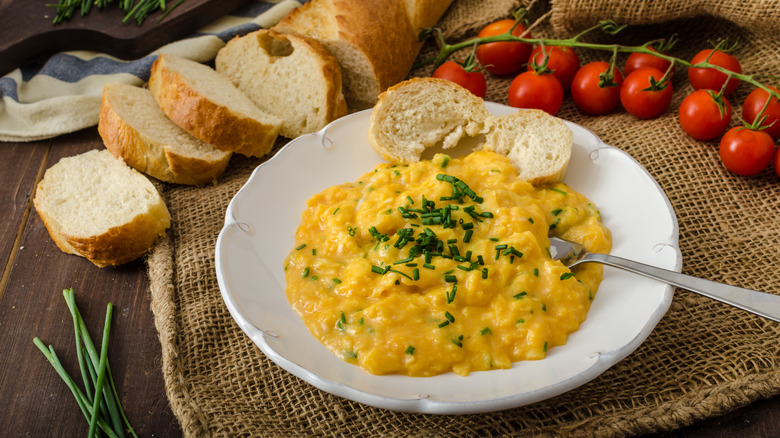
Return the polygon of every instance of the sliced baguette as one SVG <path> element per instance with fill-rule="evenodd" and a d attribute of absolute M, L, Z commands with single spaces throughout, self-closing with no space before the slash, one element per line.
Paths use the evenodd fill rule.
<path fill-rule="evenodd" d="M 419 161 L 426 149 L 440 147 L 445 150 L 456 146 L 463 138 L 478 136 L 483 130 L 484 121 L 489 115 L 483 100 L 457 84 L 446 80 L 434 78 L 413 78 L 391 87 L 382 94 L 370 117 L 369 142 L 376 152 L 385 159 L 393 163 L 406 164 Z"/>
<path fill-rule="evenodd" d="M 341 67 L 344 84 L 344 93 L 351 110 L 369 108 L 375 104 L 381 92 L 404 79 L 409 73 L 422 44 L 418 38 L 420 28 L 433 26 L 450 5 L 453 0 L 313 0 L 294 10 L 272 28 L 276 31 L 310 36 L 319 41 L 337 58 Z"/>
<path fill-rule="evenodd" d="M 103 149 L 90 151 L 79 155 L 64 158 L 45 172 L 44 177 L 38 185 L 34 200 L 35 207 L 55 243 L 63 252 L 83 256 L 99 267 L 122 264 L 137 259 L 147 252 L 170 225 L 171 218 L 167 208 L 156 189 L 146 177 Z"/>
<path fill-rule="evenodd" d="M 540 110 L 521 110 L 507 115 L 495 116 L 489 114 L 483 100 L 475 96 L 464 88 L 446 80 L 429 78 L 414 78 L 395 85 L 382 94 L 371 115 L 368 137 L 369 143 L 380 156 L 392 163 L 404 164 L 419 161 L 426 149 L 439 147 L 445 151 L 459 145 L 464 139 L 471 138 L 474 144 L 472 149 L 488 149 L 508 156 L 520 177 L 536 185 L 544 185 L 562 180 L 568 167 L 573 143 L 573 134 L 563 121 Z"/>
<path fill-rule="evenodd" d="M 168 54 L 161 54 L 152 66 L 149 87 L 161 109 L 172 121 L 197 138 L 224 151 L 235 152 L 249 156 L 261 157 L 271 150 L 282 126 L 281 119 L 260 109 L 225 77 L 206 65 Z"/>
<path fill-rule="evenodd" d="M 565 175 L 571 155 L 573 140 L 573 134 L 562 120 L 540 110 L 528 109 L 501 116 L 490 116 L 485 121 L 485 142 L 482 148 L 506 155 L 518 172 L 518 176 L 536 185 L 551 184 L 562 180 Z"/>
<path fill-rule="evenodd" d="M 215 182 L 224 171 L 232 154 L 218 149 L 192 136 L 170 120 L 161 110 L 151 92 L 147 89 L 120 83 L 109 83 L 103 88 L 98 130 L 107 149 L 116 157 L 122 158 L 126 163 L 138 170 L 160 180 L 175 183 L 193 185 Z"/>
<path fill-rule="evenodd" d="M 282 119 L 281 136 L 292 138 L 319 130 L 335 119 L 347 113 L 346 101 L 342 93 L 341 71 L 335 58 L 317 41 L 304 36 L 279 34 L 268 30 L 260 30 L 231 40 L 218 52 L 215 62 L 216 70 L 227 77 L 261 109 Z"/>

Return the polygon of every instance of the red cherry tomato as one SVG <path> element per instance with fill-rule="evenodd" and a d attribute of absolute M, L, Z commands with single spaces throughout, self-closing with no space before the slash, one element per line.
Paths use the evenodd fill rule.
<path fill-rule="evenodd" d="M 727 169 L 736 174 L 746 176 L 758 174 L 767 168 L 772 162 L 775 152 L 775 146 L 771 137 L 763 131 L 750 129 L 743 126 L 730 129 L 721 139 L 719 147 L 719 154 L 722 162 Z"/>
<path fill-rule="evenodd" d="M 742 111 L 742 118 L 749 124 L 753 124 L 758 114 L 764 106 L 770 95 L 765 89 L 757 88 L 748 95 L 743 104 Z M 760 126 L 769 126 L 764 130 L 774 139 L 780 138 L 780 103 L 776 98 L 772 97 L 769 104 L 764 112 L 767 117 Z M 776 92 L 780 93 L 778 88 L 770 86 L 769 88 Z"/>
<path fill-rule="evenodd" d="M 643 91 L 651 87 L 650 77 L 656 81 L 660 81 L 665 73 L 657 69 L 650 67 L 644 67 L 638 69 L 627 75 L 620 89 L 620 99 L 622 104 L 626 111 L 638 118 L 645 119 L 655 118 L 662 114 L 667 108 L 671 101 L 673 93 L 673 87 L 671 82 L 667 81 L 663 89 L 655 90 L 651 90 Z"/>
<path fill-rule="evenodd" d="M 510 105 L 514 107 L 523 108 L 533 108 L 542 110 L 554 116 L 561 107 L 563 100 L 563 90 L 557 79 L 551 73 L 545 73 L 539 74 L 533 71 L 528 71 L 522 73 L 515 78 L 509 86 L 508 99 Z"/>
<path fill-rule="evenodd" d="M 779 178 L 780 176 L 780 149 L 779 147 L 775 154 L 773 163 L 775 171 L 775 172 Z"/>
<path fill-rule="evenodd" d="M 738 79 L 732 78 L 730 80 L 726 74 L 711 68 L 689 68 L 688 71 L 689 80 L 694 89 L 709 89 L 719 92 L 728 79 L 724 95 L 728 96 L 736 89 L 740 82 Z M 709 59 L 709 63 L 719 66 L 737 73 L 742 73 L 741 65 L 735 56 L 719 51 L 715 51 Z M 691 60 L 691 64 L 697 64 L 705 61 L 707 57 L 714 50 L 710 49 L 699 51 Z"/>
<path fill-rule="evenodd" d="M 513 42 L 494 42 L 480 45 L 476 51 L 476 57 L 480 64 L 488 71 L 496 75 L 504 75 L 513 74 L 519 72 L 527 62 L 533 46 L 529 43 Z M 515 24 L 515 20 L 509 19 L 505 19 L 490 24 L 484 28 L 479 32 L 478 37 L 485 37 L 504 34 L 508 32 Z M 517 36 L 521 36 L 526 29 L 525 25 L 518 23 L 516 27 L 512 30 L 512 35 Z M 530 34 L 525 37 L 530 37 Z"/>
<path fill-rule="evenodd" d="M 628 57 L 626 61 L 624 71 L 625 75 L 628 75 L 635 70 L 642 67 L 652 67 L 664 72 L 670 67 L 671 62 L 669 61 L 654 55 L 645 53 L 632 52 Z M 649 47 L 649 50 L 658 53 L 656 49 Z M 674 67 L 669 75 L 673 76 L 674 72 Z"/>
<path fill-rule="evenodd" d="M 606 114 L 616 108 L 620 102 L 619 98 L 620 88 L 623 82 L 623 76 L 619 70 L 615 68 L 613 74 L 612 85 L 600 85 L 603 81 L 601 76 L 607 72 L 610 66 L 608 62 L 596 61 L 584 65 L 578 70 L 573 79 L 571 87 L 571 95 L 577 107 L 587 114 L 596 115 Z"/>
<path fill-rule="evenodd" d="M 479 71 L 467 72 L 461 65 L 454 61 L 449 61 L 444 63 L 435 70 L 431 77 L 445 79 L 458 84 L 467 89 L 477 96 L 484 98 L 486 93 L 486 81 L 483 74 Z"/>
<path fill-rule="evenodd" d="M 544 63 L 545 55 L 550 56 L 546 67 L 551 70 L 565 91 L 570 89 L 573 78 L 580 67 L 580 61 L 578 56 L 572 48 L 564 46 L 551 46 L 545 47 L 543 55 L 542 50 L 542 46 L 537 46 L 531 53 L 528 68 L 529 71 L 535 69 L 535 66 L 540 66 Z"/>
<path fill-rule="evenodd" d="M 682 129 L 689 135 L 695 139 L 704 141 L 713 139 L 723 133 L 729 125 L 732 115 L 732 107 L 725 97 L 722 98 L 722 108 L 718 104 L 714 96 L 715 92 L 711 90 L 696 90 L 687 96 L 680 105 L 679 112 L 679 119 Z"/>

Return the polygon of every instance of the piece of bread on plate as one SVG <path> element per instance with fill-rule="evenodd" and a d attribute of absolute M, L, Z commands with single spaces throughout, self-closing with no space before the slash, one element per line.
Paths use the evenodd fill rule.
<path fill-rule="evenodd" d="M 283 124 L 281 119 L 257 107 L 244 93 L 239 90 L 223 75 L 206 65 L 170 54 L 160 54 L 152 67 L 148 85 L 162 111 L 175 123 L 194 136 L 224 151 L 234 152 L 249 156 L 261 157 L 271 150 Z"/>
<path fill-rule="evenodd" d="M 499 116 L 491 116 L 486 119 L 484 125 L 485 142 L 481 147 L 506 155 L 517 170 L 519 177 L 536 185 L 550 184 L 561 181 L 565 175 L 571 155 L 574 135 L 561 119 L 550 115 L 542 110 L 529 109 Z"/>
<path fill-rule="evenodd" d="M 116 157 L 122 158 L 127 164 L 146 174 L 163 181 L 180 184 L 195 185 L 215 182 L 223 173 L 233 153 L 220 150 L 196 138 L 171 121 L 162 111 L 151 93 L 148 89 L 120 83 L 110 83 L 104 86 L 101 103 L 98 131 L 107 149 Z"/>
<path fill-rule="evenodd" d="M 380 156 L 393 163 L 406 164 L 419 161 L 426 149 L 440 147 L 445 150 L 455 147 L 463 138 L 477 136 L 483 131 L 485 119 L 490 115 L 485 106 L 483 100 L 462 87 L 450 81 L 434 78 L 413 78 L 391 87 L 381 95 L 371 114 L 369 132 L 369 143 Z"/>
<path fill-rule="evenodd" d="M 371 115 L 368 137 L 369 143 L 379 155 L 391 163 L 406 164 L 419 161 L 427 150 L 440 148 L 443 152 L 460 146 L 464 140 L 472 140 L 472 150 L 488 149 L 507 156 L 518 171 L 519 177 L 537 185 L 550 184 L 562 180 L 567 169 L 573 144 L 573 134 L 562 120 L 539 110 L 521 110 L 505 115 L 496 116 L 490 115 L 483 100 L 457 84 L 442 79 L 428 78 L 413 78 L 395 85 L 382 94 Z"/>
<path fill-rule="evenodd" d="M 347 113 L 347 106 L 342 91 L 342 79 L 338 61 L 318 42 L 308 37 L 290 34 L 286 35 L 267 30 L 259 30 L 240 37 L 233 38 L 218 52 L 215 62 L 216 70 L 227 77 L 261 109 L 282 119 L 281 136 L 293 138 L 322 129 L 329 123 Z"/>
<path fill-rule="evenodd" d="M 293 11 L 273 27 L 274 31 L 307 35 L 319 41 L 337 58 L 342 70 L 345 97 L 351 110 L 369 108 L 375 104 L 381 92 L 407 77 L 422 45 L 418 37 L 423 27 L 431 27 L 435 25 L 450 5 L 453 0 L 311 0 Z"/>
<path fill-rule="evenodd" d="M 62 251 L 84 257 L 100 267 L 117 265 L 132 261 L 144 255 L 165 232 L 171 222 L 171 217 L 165 204 L 154 186 L 144 175 L 127 165 L 123 160 L 113 157 L 108 150 L 100 149 L 64 158 L 47 170 L 38 185 L 34 200 L 34 205 L 53 240 Z"/>

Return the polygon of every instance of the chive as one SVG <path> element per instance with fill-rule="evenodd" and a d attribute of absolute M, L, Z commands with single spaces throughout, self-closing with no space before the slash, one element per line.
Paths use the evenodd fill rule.
<path fill-rule="evenodd" d="M 302 274 L 302 278 L 304 278 L 308 277 L 310 272 L 310 268 L 309 267 L 305 267 Z"/>
<path fill-rule="evenodd" d="M 483 268 L 482 271 L 482 277 L 483 279 L 487 279 L 488 277 L 488 268 Z"/>
<path fill-rule="evenodd" d="M 445 317 L 450 323 L 454 323 L 455 322 L 455 318 L 447 311 L 445 311 Z"/>
<path fill-rule="evenodd" d="M 543 351 L 546 353 L 548 350 L 548 343 L 546 340 L 543 347 Z"/>
<path fill-rule="evenodd" d="M 350 351 L 344 351 L 344 355 L 351 359 L 356 359 L 357 357 L 357 353 Z"/>
<path fill-rule="evenodd" d="M 575 276 L 576 275 L 572 272 L 568 272 L 561 275 L 560 278 L 562 280 L 566 280 Z"/>
<path fill-rule="evenodd" d="M 340 209 L 340 207 L 338 207 L 333 211 L 332 215 L 335 215 Z"/>
<path fill-rule="evenodd" d="M 463 335 L 460 335 L 458 338 L 454 339 L 451 340 L 453 344 L 457 345 L 457 346 L 462 348 L 463 344 L 462 346 Z"/>
<path fill-rule="evenodd" d="M 559 217 L 553 224 L 549 225 L 549 230 L 552 230 L 557 227 L 561 220 Z"/>
<path fill-rule="evenodd" d="M 543 302 L 541 307 L 542 309 L 542 311 L 547 311 L 546 305 Z"/>
<path fill-rule="evenodd" d="M 446 300 L 447 304 L 451 304 L 454 299 L 457 291 L 457 286 L 458 285 L 454 284 L 452 290 L 446 293 Z"/>
<path fill-rule="evenodd" d="M 484 265 L 485 263 L 483 258 L 482 255 L 478 255 L 477 258 L 479 265 Z"/>
<path fill-rule="evenodd" d="M 539 276 L 539 270 L 538 268 L 534 268 L 533 273 L 534 276 L 537 277 Z"/>
<path fill-rule="evenodd" d="M 444 278 L 446 282 L 451 283 L 456 283 L 457 281 L 457 277 L 453 275 L 445 275 Z"/>
<path fill-rule="evenodd" d="M 466 229 L 465 234 L 463 240 L 464 243 L 469 243 L 473 234 L 473 230 L 471 229 Z"/>
<path fill-rule="evenodd" d="M 319 279 L 319 277 L 315 275 L 316 276 L 312 276 L 311 279 L 311 280 L 315 281 Z"/>
<path fill-rule="evenodd" d="M 567 195 L 567 192 L 564 191 L 553 187 L 554 188 L 550 188 L 550 190 L 557 192 L 563 195 Z"/>
<path fill-rule="evenodd" d="M 412 276 L 415 281 L 419 280 L 420 276 L 419 274 L 419 270 L 418 268 L 414 268 L 412 272 L 413 272 L 413 274 Z"/>
<path fill-rule="evenodd" d="M 551 211 L 551 214 L 555 215 L 553 216 L 558 216 L 563 210 L 559 208 L 556 209 Z"/>
<path fill-rule="evenodd" d="M 492 332 L 490 328 L 489 327 L 485 327 L 479 331 L 481 335 L 492 334 Z"/>
<path fill-rule="evenodd" d="M 300 250 L 306 247 L 306 244 L 304 243 L 295 248 L 296 250 Z"/>
<path fill-rule="evenodd" d="M 422 266 L 425 268 L 433 270 L 435 269 L 435 266 L 427 263 L 424 263 Z"/>
<path fill-rule="evenodd" d="M 341 280 L 337 278 L 333 278 L 332 281 L 337 284 L 341 284 L 342 282 Z"/>
<path fill-rule="evenodd" d="M 523 291 L 513 296 L 513 298 L 518 299 L 520 299 L 527 295 L 527 292 Z"/>
<path fill-rule="evenodd" d="M 414 204 L 414 200 L 409 196 L 407 196 L 407 201 L 408 199 L 409 203 L 413 205 Z"/>
<path fill-rule="evenodd" d="M 518 321 L 517 319 L 516 324 L 520 324 L 525 322 L 526 321 L 522 318 L 518 319 Z"/>
<path fill-rule="evenodd" d="M 531 224 L 534 224 L 534 219 L 531 217 L 529 217 L 528 220 Z"/>
<path fill-rule="evenodd" d="M 444 168 L 448 165 L 450 158 L 447 156 L 445 156 L 442 161 L 441 166 L 443 168 Z"/>
<path fill-rule="evenodd" d="M 383 274 L 382 275 L 386 273 L 385 269 L 374 265 L 372 265 L 372 269 L 371 267 L 372 272 L 379 274 Z"/>
<path fill-rule="evenodd" d="M 450 321 L 446 320 L 444 321 L 437 326 L 440 328 L 442 328 L 450 324 Z"/>
<path fill-rule="evenodd" d="M 406 354 L 413 355 L 415 351 L 415 347 L 414 347 L 410 345 L 406 348 L 405 352 Z"/>
<path fill-rule="evenodd" d="M 505 244 L 495 245 L 495 250 L 502 251 L 500 250 L 504 250 L 508 248 L 508 245 Z"/>
<path fill-rule="evenodd" d="M 315 256 L 316 256 L 317 252 L 316 254 L 316 249 L 313 248 L 312 251 L 312 255 Z"/>

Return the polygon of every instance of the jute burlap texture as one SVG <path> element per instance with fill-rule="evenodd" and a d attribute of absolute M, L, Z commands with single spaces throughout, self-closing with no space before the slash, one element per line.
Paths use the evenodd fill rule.
<path fill-rule="evenodd" d="M 286 373 L 263 355 L 234 323 L 220 297 L 215 273 L 214 248 L 227 204 L 261 160 L 236 157 L 218 186 L 193 188 L 167 185 L 163 193 L 175 221 L 169 238 L 158 245 L 148 259 L 153 309 L 163 353 L 163 373 L 171 406 L 187 436 L 499 436 L 624 436 L 674 429 L 780 392 L 780 324 L 678 289 L 670 310 L 646 341 L 634 353 L 585 386 L 535 405 L 489 414 L 447 417 L 393 412 L 362 405 L 327 394 Z M 640 121 L 620 110 L 605 117 L 585 117 L 568 98 L 558 116 L 587 126 L 607 143 L 627 151 L 649 170 L 669 197 L 678 217 L 684 273 L 780 294 L 780 218 L 780 181 L 770 170 L 754 178 L 734 177 L 719 162 L 716 142 L 695 142 L 679 128 L 675 109 L 690 90 L 684 70 L 674 78 L 675 97 L 669 110 L 659 119 Z M 762 23 L 774 23 L 775 7 L 758 12 L 765 2 L 750 3 L 750 11 L 720 7 L 715 10 L 705 5 L 743 4 L 737 1 L 690 3 L 684 0 L 640 3 L 572 0 L 532 5 L 532 16 L 552 11 L 553 22 L 546 21 L 533 31 L 536 36 L 565 37 L 604 18 L 623 18 L 635 25 L 616 37 L 593 37 L 597 40 L 634 44 L 678 33 L 680 40 L 673 54 L 686 60 L 717 37 L 739 38 L 741 45 L 738 55 L 746 72 L 780 75 L 780 46 Z M 514 1 L 458 0 L 440 24 L 452 38 L 467 38 L 488 22 L 508 16 Z M 504 103 L 510 78 L 490 78 L 487 99 Z M 739 106 L 751 88 L 743 83 L 732 98 L 738 122 Z M 579 51 L 583 62 L 608 58 L 608 53 Z M 412 73 L 420 77 L 431 73 L 428 66 Z M 663 16 L 648 5 L 666 5 Z M 420 58 L 436 51 L 432 44 Z M 714 16 L 727 9 L 729 17 Z"/>

